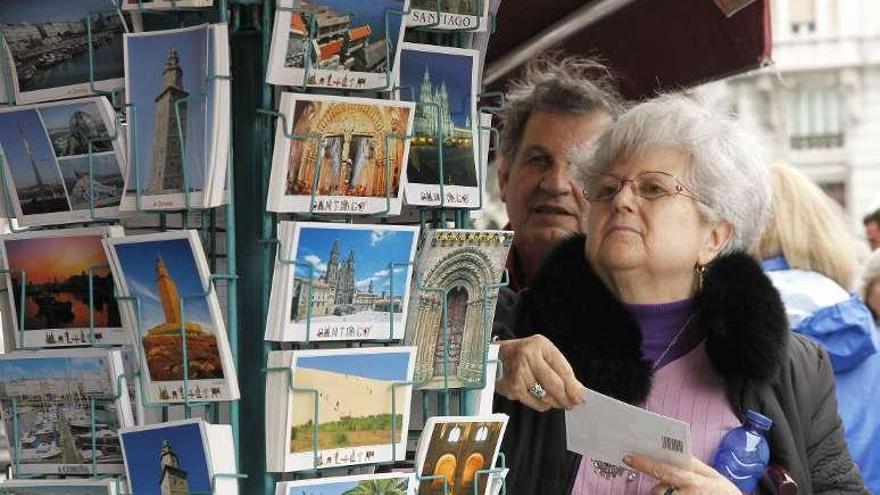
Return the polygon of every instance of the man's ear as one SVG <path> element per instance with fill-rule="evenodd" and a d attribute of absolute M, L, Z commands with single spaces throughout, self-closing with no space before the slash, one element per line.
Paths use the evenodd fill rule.
<path fill-rule="evenodd" d="M 709 232 L 700 250 L 698 262 L 700 266 L 705 266 L 717 257 L 720 252 L 725 248 L 732 238 L 733 228 L 731 224 L 726 221 L 722 220 L 715 223 L 715 224 Z"/>
<path fill-rule="evenodd" d="M 502 202 L 506 203 L 506 195 L 507 187 L 510 175 L 510 166 L 507 160 L 500 156 L 497 160 L 497 176 L 500 195 Z"/>

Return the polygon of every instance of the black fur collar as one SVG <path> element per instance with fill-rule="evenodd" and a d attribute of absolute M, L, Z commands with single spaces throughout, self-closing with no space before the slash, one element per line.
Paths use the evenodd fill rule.
<path fill-rule="evenodd" d="M 580 381 L 590 388 L 633 404 L 644 403 L 650 389 L 651 370 L 640 349 L 642 337 L 640 329 L 620 302 L 611 294 L 584 259 L 584 236 L 578 236 L 562 242 L 545 261 L 539 274 L 522 296 L 517 308 L 517 336 L 542 333 L 556 344 L 567 357 Z M 757 262 L 745 254 L 731 254 L 715 260 L 706 271 L 703 289 L 695 300 L 694 326 L 706 333 L 706 350 L 715 369 L 726 381 L 729 394 L 736 395 L 747 383 L 763 383 L 773 380 L 782 366 L 788 338 L 788 323 L 780 296 Z"/>

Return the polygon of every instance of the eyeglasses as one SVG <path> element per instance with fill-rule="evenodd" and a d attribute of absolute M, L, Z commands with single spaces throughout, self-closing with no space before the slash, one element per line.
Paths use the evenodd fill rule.
<path fill-rule="evenodd" d="M 678 180 L 674 175 L 657 171 L 648 171 L 638 174 L 634 179 L 623 179 L 607 173 L 601 173 L 589 174 L 586 178 L 583 193 L 586 199 L 591 202 L 612 200 L 620 191 L 626 183 L 630 183 L 633 194 L 649 200 L 653 200 L 674 195 L 681 195 L 698 202 L 704 203 Z"/>

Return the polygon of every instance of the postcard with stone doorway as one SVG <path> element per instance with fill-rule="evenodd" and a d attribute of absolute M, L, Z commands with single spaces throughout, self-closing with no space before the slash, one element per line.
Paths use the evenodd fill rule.
<path fill-rule="evenodd" d="M 191 205 L 203 205 L 208 165 L 208 104 L 209 26 L 204 25 L 171 30 L 125 34 L 125 83 L 127 103 L 129 167 L 121 208 L 126 210 L 179 209 Z"/>
<path fill-rule="evenodd" d="M 476 105 L 478 51 L 411 43 L 403 43 L 400 59 L 399 84 L 400 100 L 416 102 L 414 129 L 407 170 L 406 202 L 411 205 L 471 208 L 479 207 L 478 146 L 475 142 L 479 120 Z"/>
<path fill-rule="evenodd" d="M 0 410 L 11 445 L 20 455 L 19 469 L 22 474 L 87 475 L 99 474 L 122 474 L 123 460 L 117 430 L 134 424 L 128 395 L 119 379 L 125 373 L 119 350 L 90 348 L 86 349 L 58 349 L 35 351 L 19 351 L 0 355 Z"/>
<path fill-rule="evenodd" d="M 408 27 L 419 27 L 432 30 L 449 30 L 473 32 L 487 31 L 489 12 L 490 0 L 411 0 L 411 9 L 406 23 Z"/>
<path fill-rule="evenodd" d="M 497 297 L 503 276 L 505 264 L 514 234 L 510 231 L 448 229 L 428 230 L 422 242 L 417 259 L 404 343 L 420 348 L 414 379 L 416 388 L 422 389 L 462 388 L 477 389 L 485 386 L 486 358 Z"/>
<path fill-rule="evenodd" d="M 274 438 L 267 437 L 267 469 L 285 472 L 329 468 L 403 460 L 405 455 L 412 391 L 411 382 L 416 349 L 412 347 L 371 347 L 361 348 L 270 352 L 269 367 L 290 368 L 290 373 L 270 373 L 272 388 L 267 390 L 267 435 L 279 425 L 284 425 Z"/>
<path fill-rule="evenodd" d="M 14 479 L 4 481 L 0 486 L 0 495 L 123 495 L 117 489 L 117 479 L 96 480 L 76 479 L 55 480 L 43 479 Z"/>
<path fill-rule="evenodd" d="M 120 303 L 123 320 L 139 352 L 138 360 L 143 379 L 144 393 L 150 402 L 181 403 L 187 397 L 192 401 L 227 401 L 239 398 L 239 391 L 222 313 L 210 275 L 198 233 L 192 230 L 186 230 L 108 239 L 104 240 L 117 288 L 122 297 Z M 187 360 L 184 364 L 183 344 L 185 340 Z M 188 385 L 182 380 L 187 369 Z"/>
<path fill-rule="evenodd" d="M 17 347 L 61 347 L 99 345 L 124 345 L 130 342 L 129 334 L 122 324 L 109 264 L 102 243 L 103 238 L 123 236 L 122 227 L 93 227 L 74 229 L 32 231 L 0 236 L 0 259 L 7 285 L 8 304 Z M 20 325 L 23 318 L 24 328 Z"/>
<path fill-rule="evenodd" d="M 96 90 L 108 91 L 122 87 L 124 74 L 123 57 L 123 34 L 127 31 L 127 27 L 113 0 L 44 0 L 37 2 L 26 0 L 4 0 L 0 15 L 0 54 L 4 59 L 0 66 L 6 67 L 16 103 L 21 104 L 78 97 L 92 94 L 92 80 Z"/>
<path fill-rule="evenodd" d="M 414 495 L 416 483 L 413 473 L 384 473 L 380 474 L 354 475 L 295 481 L 285 481 L 277 483 L 275 495 L 351 495 L 366 494 L 409 495 Z"/>
<path fill-rule="evenodd" d="M 282 0 L 276 14 L 266 80 L 271 84 L 305 87 L 305 86 L 354 90 L 390 89 L 393 85 L 395 69 L 404 32 L 404 12 L 408 10 L 409 0 Z"/>
<path fill-rule="evenodd" d="M 416 472 L 422 478 L 437 476 L 420 482 L 418 494 L 441 495 L 448 493 L 472 493 L 486 495 L 491 475 L 485 471 L 494 469 L 500 447 L 509 417 L 503 413 L 485 416 L 442 416 L 429 418 L 420 436 L 416 453 Z"/>
<path fill-rule="evenodd" d="M 284 314 L 288 315 L 281 341 L 360 340 L 398 340 L 403 338 L 407 305 L 409 301 L 409 284 L 413 269 L 411 261 L 415 255 L 419 227 L 406 226 L 337 224 L 328 223 L 295 223 L 291 243 L 294 247 L 292 259 L 303 264 L 292 266 L 289 271 L 286 287 L 293 289 L 285 301 Z"/>
<path fill-rule="evenodd" d="M 266 210 L 277 212 L 319 213 L 345 215 L 379 214 L 396 215 L 400 213 L 401 199 L 406 182 L 406 166 L 410 145 L 409 135 L 413 121 L 413 103 L 388 100 L 282 93 L 279 110 L 287 119 L 278 119 Z"/>
<path fill-rule="evenodd" d="M 4 170 L 4 192 L 8 191 L 10 210 L 23 226 L 31 226 L 90 221 L 96 218 L 118 218 L 123 187 L 123 177 L 127 170 L 123 142 L 116 126 L 115 113 L 108 100 L 102 97 L 87 98 L 0 109 L 0 145 Z"/>

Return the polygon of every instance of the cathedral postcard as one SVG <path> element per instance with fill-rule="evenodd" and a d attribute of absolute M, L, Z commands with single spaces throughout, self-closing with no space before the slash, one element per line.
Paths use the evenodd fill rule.
<path fill-rule="evenodd" d="M 407 26 L 433 30 L 446 30 L 471 32 L 476 31 L 487 31 L 490 0 L 411 0 L 411 8 L 407 21 Z"/>
<path fill-rule="evenodd" d="M 123 320 L 137 346 L 145 394 L 150 402 L 171 403 L 236 400 L 240 395 L 217 291 L 212 282 L 198 232 L 186 230 L 108 239 L 104 240 L 120 297 Z"/>
<path fill-rule="evenodd" d="M 280 0 L 276 14 L 266 80 L 271 84 L 304 87 L 316 87 L 355 90 L 377 90 L 390 89 L 393 85 L 395 68 L 404 34 L 404 13 L 409 9 L 409 0 Z"/>
<path fill-rule="evenodd" d="M 17 347 L 36 348 L 67 347 L 93 345 L 122 345 L 130 343 L 129 334 L 123 326 L 114 293 L 115 287 L 101 239 L 123 236 L 122 227 L 92 227 L 86 228 L 28 231 L 0 237 L 0 261 L 5 272 L 8 309 Z"/>
<path fill-rule="evenodd" d="M 3 164 L 4 193 L 8 193 L 10 210 L 22 225 L 32 226 L 89 221 L 97 218 L 118 217 L 126 164 L 122 139 L 115 123 L 115 114 L 108 100 L 102 97 L 90 97 L 81 99 L 12 107 L 0 109 L 0 153 Z"/>
<path fill-rule="evenodd" d="M 0 484 L 0 495 L 122 495 L 121 485 L 117 487 L 118 480 L 114 479 L 95 480 L 79 479 L 54 480 L 44 479 L 32 479 L 28 480 L 20 479 L 7 480 Z"/>
<path fill-rule="evenodd" d="M 116 7 L 115 0 L 43 0 L 36 2 L 29 0 L 4 0 L 0 9 L 0 69 L 0 77 L 8 78 L 5 85 L 17 104 L 72 98 L 94 94 L 92 90 L 107 91 L 122 87 L 124 74 L 123 57 L 123 35 L 128 29 L 124 19 Z"/>
<path fill-rule="evenodd" d="M 267 202 L 267 211 L 346 215 L 382 214 L 395 216 L 400 212 L 414 113 L 414 103 L 388 100 L 282 93 L 279 110 L 285 117 L 277 120 L 275 144 Z"/>
<path fill-rule="evenodd" d="M 209 25 L 203 25 L 172 30 L 125 34 L 125 79 L 126 87 L 130 173 L 127 178 L 122 204 L 122 209 L 179 209 L 190 205 L 203 206 L 205 186 L 210 169 L 208 162 L 208 107 Z"/>
<path fill-rule="evenodd" d="M 286 341 L 359 340 L 398 340 L 403 338 L 409 295 L 409 284 L 413 270 L 411 261 L 415 255 L 419 227 L 406 226 L 317 223 L 295 223 L 289 240 L 281 244 L 293 246 L 286 259 L 292 260 L 293 266 L 279 259 L 279 263 L 285 267 L 285 294 L 282 314 L 286 315 L 283 332 L 277 340 Z"/>
<path fill-rule="evenodd" d="M 406 203 L 412 205 L 458 208 L 482 208 L 479 184 L 478 149 L 477 145 L 479 116 L 476 110 L 477 70 L 478 52 L 473 50 L 409 43 L 404 43 L 401 53 L 399 83 L 401 100 L 416 101 L 414 129 L 407 170 Z"/>

